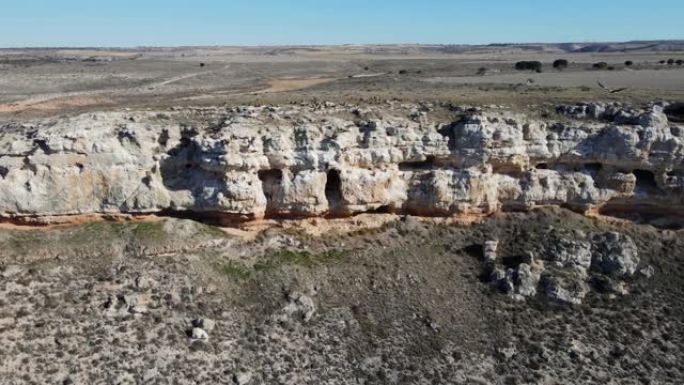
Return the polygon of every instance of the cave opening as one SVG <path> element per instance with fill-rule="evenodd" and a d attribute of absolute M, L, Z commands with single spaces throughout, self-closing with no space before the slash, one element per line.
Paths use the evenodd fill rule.
<path fill-rule="evenodd" d="M 665 107 L 664 112 L 670 122 L 679 123 L 684 123 L 684 103 L 674 103 Z"/>
<path fill-rule="evenodd" d="M 327 199 L 331 213 L 332 212 L 340 211 L 339 210 L 342 203 L 342 198 L 341 179 L 339 170 L 332 169 L 327 172 L 327 178 L 325 188 L 325 195 Z"/>
<path fill-rule="evenodd" d="M 267 207 L 266 209 L 267 215 L 273 211 L 274 199 L 277 193 L 280 189 L 282 184 L 283 176 L 283 171 L 279 169 L 271 169 L 267 170 L 262 170 L 258 171 L 258 177 L 262 183 L 262 190 L 267 202 Z"/>
<path fill-rule="evenodd" d="M 517 269 L 522 263 L 529 263 L 529 259 L 527 256 L 523 255 L 510 255 L 506 256 L 504 256 L 501 260 L 503 265 L 507 268 L 513 269 Z"/>
<path fill-rule="evenodd" d="M 603 166 L 601 163 L 595 162 L 593 163 L 585 163 L 584 167 L 585 169 L 586 170 L 592 173 L 597 173 L 601 171 Z"/>
<path fill-rule="evenodd" d="M 636 185 L 637 189 L 647 190 L 656 189 L 659 187 L 656 181 L 655 175 L 653 172 L 646 170 L 642 170 L 638 169 L 633 171 L 634 176 L 635 174 L 636 180 Z"/>

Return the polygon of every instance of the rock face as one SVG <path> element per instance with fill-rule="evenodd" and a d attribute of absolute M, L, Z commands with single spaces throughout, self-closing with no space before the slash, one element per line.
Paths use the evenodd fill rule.
<path fill-rule="evenodd" d="M 16 220 L 38 217 L 95 214 L 189 213 L 245 220 L 266 217 L 338 216 L 378 210 L 429 216 L 490 213 L 503 209 L 528 209 L 541 205 L 561 205 L 584 212 L 610 203 L 618 211 L 624 202 L 635 202 L 655 209 L 682 210 L 684 202 L 684 129 L 671 123 L 658 105 L 644 111 L 629 110 L 629 119 L 602 122 L 582 120 L 554 124 L 503 111 L 466 112 L 450 121 L 431 121 L 428 113 L 415 118 L 416 105 L 362 108 L 328 104 L 324 107 L 246 107 L 223 109 L 180 109 L 164 112 L 106 112 L 0 126 L 0 216 Z M 611 111 L 612 116 L 619 116 L 621 111 Z"/>

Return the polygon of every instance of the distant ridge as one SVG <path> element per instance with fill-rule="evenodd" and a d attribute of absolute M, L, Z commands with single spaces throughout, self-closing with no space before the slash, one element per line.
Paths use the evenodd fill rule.
<path fill-rule="evenodd" d="M 158 51 L 195 48 L 202 49 L 238 48 L 261 51 L 266 50 L 273 54 L 292 53 L 299 51 L 315 51 L 329 47 L 365 48 L 367 53 L 408 53 L 412 50 L 424 52 L 447 53 L 460 53 L 478 51 L 517 50 L 521 51 L 571 53 L 647 52 L 684 52 L 684 40 L 645 40 L 643 41 L 611 42 L 574 42 L 552 43 L 496 43 L 475 45 L 461 44 L 352 44 L 330 45 L 288 45 L 258 46 L 225 45 L 171 46 L 101 47 L 10 47 L 4 48 L 0 47 L 0 51 L 15 51 L 78 50 L 118 50 L 125 51 L 142 49 L 152 51 Z"/>

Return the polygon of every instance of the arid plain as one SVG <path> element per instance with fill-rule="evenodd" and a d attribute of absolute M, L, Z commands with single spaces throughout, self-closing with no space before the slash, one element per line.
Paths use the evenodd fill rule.
<path fill-rule="evenodd" d="M 193 47 L 117 49 L 0 49 L 0 384 L 680 384 L 684 378 L 684 69 L 684 41 L 464 46 L 417 45 L 269 47 Z"/>

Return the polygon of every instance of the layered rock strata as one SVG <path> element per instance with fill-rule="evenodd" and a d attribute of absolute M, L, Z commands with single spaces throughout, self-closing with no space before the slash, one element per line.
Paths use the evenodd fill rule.
<path fill-rule="evenodd" d="M 582 212 L 608 207 L 614 210 L 643 209 L 678 214 L 684 213 L 684 126 L 670 122 L 659 105 L 630 114 L 631 118 L 614 121 L 563 118 L 563 123 L 535 119 L 502 109 L 458 110 L 446 121 L 431 118 L 431 107 L 395 105 L 362 108 L 353 106 L 328 104 L 319 107 L 307 106 L 172 109 L 164 112 L 137 111 L 104 112 L 46 120 L 4 124 L 0 129 L 0 217 L 12 220 L 90 214 L 110 215 L 164 213 L 244 220 L 274 217 L 341 216 L 377 211 L 432 216 L 488 214 L 501 210 L 528 210 L 541 205 L 560 205 Z"/>

